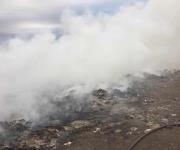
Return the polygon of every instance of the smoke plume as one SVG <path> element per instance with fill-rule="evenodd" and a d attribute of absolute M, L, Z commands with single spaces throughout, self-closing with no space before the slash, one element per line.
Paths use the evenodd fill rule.
<path fill-rule="evenodd" d="M 69 9 L 64 10 L 60 18 L 59 28 L 62 36 L 58 37 L 50 31 L 33 35 L 30 39 L 13 38 L 6 44 L 0 46 L 0 113 L 1 115 L 0 120 L 4 120 L 19 116 L 29 119 L 37 118 L 41 115 L 36 112 L 42 106 L 50 101 L 40 96 L 43 92 L 55 89 L 62 92 L 56 95 L 59 100 L 69 91 L 77 91 L 77 95 L 81 95 L 98 87 L 106 87 L 112 85 L 125 85 L 127 82 L 124 76 L 128 74 L 138 75 L 144 72 L 149 72 L 154 73 L 166 69 L 180 69 L 180 65 L 179 61 L 180 55 L 180 7 L 180 0 L 150 0 L 145 3 L 139 3 L 121 8 L 113 14 L 109 14 L 101 12 L 95 14 L 89 11 L 79 15 Z M 51 111 L 51 106 L 47 104 L 47 111 Z"/>

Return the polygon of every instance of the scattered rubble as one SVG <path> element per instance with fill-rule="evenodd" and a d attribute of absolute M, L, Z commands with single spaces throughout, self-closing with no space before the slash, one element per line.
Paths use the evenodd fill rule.
<path fill-rule="evenodd" d="M 166 118 L 162 118 L 164 119 L 161 119 L 161 123 L 166 124 L 170 123 L 168 122 L 170 121 Z"/>
<path fill-rule="evenodd" d="M 180 82 L 175 81 L 180 81 L 180 74 L 172 74 L 161 77 L 153 75 L 149 75 L 145 80 L 138 81 L 124 92 L 118 89 L 108 91 L 101 89 L 97 90 L 90 96 L 91 100 L 88 97 L 80 106 L 73 101 L 70 97 L 66 97 L 64 102 L 56 102 L 57 108 L 56 113 L 51 114 L 51 116 L 46 116 L 48 121 L 41 125 L 36 125 L 22 119 L 9 122 L 0 122 L 0 125 L 2 129 L 0 137 L 0 149 L 5 150 L 9 149 L 26 150 L 59 150 L 57 149 L 66 150 L 76 150 L 76 144 L 80 147 L 84 144 L 86 148 L 77 148 L 79 150 L 86 149 L 88 144 L 91 139 L 96 146 L 99 144 L 97 140 L 102 139 L 102 143 L 106 144 L 112 139 L 111 143 L 117 142 L 116 145 L 120 145 L 123 150 L 128 148 L 123 146 L 123 141 L 126 145 L 141 135 L 148 133 L 162 125 L 164 125 L 179 121 L 178 117 L 180 113 L 179 111 L 180 97 L 179 91 L 180 87 Z M 120 148 L 116 146 L 113 150 Z M 179 83 L 178 89 L 176 83 Z M 87 139 L 87 143 L 83 142 Z M 175 91 L 171 92 L 172 88 Z M 113 147 L 115 144 L 110 145 Z M 78 144 L 79 141 L 81 145 Z M 170 84 L 171 88 L 169 88 Z M 83 138 L 88 137 L 90 138 Z"/>
<path fill-rule="evenodd" d="M 91 125 L 91 123 L 89 121 L 85 120 L 79 120 L 72 122 L 71 125 L 73 128 L 78 129 L 87 127 Z"/>
<path fill-rule="evenodd" d="M 121 129 L 117 129 L 116 131 L 115 129 L 115 133 L 121 133 L 123 131 Z"/>
<path fill-rule="evenodd" d="M 108 93 L 106 90 L 102 89 L 98 89 L 98 90 L 93 91 L 93 95 L 100 99 L 105 99 L 107 97 Z"/>
<path fill-rule="evenodd" d="M 146 134 L 152 131 L 152 129 L 147 129 L 143 132 Z"/>
<path fill-rule="evenodd" d="M 73 143 L 69 141 L 70 142 L 64 143 L 64 146 L 69 146 Z"/>
<path fill-rule="evenodd" d="M 92 132 L 96 133 L 101 131 L 101 128 L 97 128 Z"/>
<path fill-rule="evenodd" d="M 139 129 L 136 127 L 132 127 L 129 129 L 133 132 L 135 132 Z"/>
<path fill-rule="evenodd" d="M 172 117 L 176 117 L 178 115 L 176 114 L 171 114 Z"/>

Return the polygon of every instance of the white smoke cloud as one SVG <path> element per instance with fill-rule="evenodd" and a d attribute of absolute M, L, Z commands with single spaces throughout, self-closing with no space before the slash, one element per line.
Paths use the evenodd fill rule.
<path fill-rule="evenodd" d="M 127 7 L 112 15 L 101 13 L 94 15 L 89 12 L 79 16 L 69 10 L 65 10 L 61 18 L 61 22 L 59 26 L 64 34 L 58 39 L 50 32 L 39 34 L 27 41 L 16 39 L 11 40 L 7 46 L 1 46 L 0 51 L 0 106 L 1 120 L 13 117 L 17 114 L 30 119 L 38 117 L 37 111 L 40 103 L 47 103 L 47 100 L 37 98 L 39 92 L 45 89 L 50 89 L 54 86 L 67 87 L 75 86 L 85 91 L 97 86 L 101 86 L 102 84 L 121 83 L 123 75 L 130 74 L 138 74 L 147 71 L 154 72 L 165 69 L 179 69 L 180 42 L 179 39 L 180 26 L 179 19 L 180 9 L 179 7 L 180 1 L 176 0 L 151 0 L 145 5 L 140 4 Z"/>

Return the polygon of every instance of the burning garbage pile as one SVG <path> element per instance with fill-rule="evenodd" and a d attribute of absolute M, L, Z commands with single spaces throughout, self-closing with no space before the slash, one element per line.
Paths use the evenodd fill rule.
<path fill-rule="evenodd" d="M 4 150 L 11 149 L 19 150 L 23 149 L 44 150 L 60 149 L 77 150 L 85 150 L 88 148 L 92 150 L 115 150 L 119 149 L 126 150 L 128 145 L 142 134 L 146 134 L 161 126 L 179 122 L 180 111 L 180 91 L 180 67 L 179 63 L 180 51 L 179 37 L 180 29 L 180 16 L 179 0 L 119 0 L 114 1 L 106 0 L 75 0 L 62 1 L 54 0 L 25 1 L 15 0 L 11 3 L 1 0 L 0 11 L 0 116 L 0 149 Z M 155 141 L 160 142 L 161 138 Z"/>
<path fill-rule="evenodd" d="M 118 89 L 108 90 L 101 89 L 95 90 L 91 93 L 86 95 L 82 98 L 85 100 L 80 102 L 71 95 L 69 95 L 61 101 L 52 101 L 54 111 L 41 117 L 38 121 L 34 122 L 23 120 L 25 119 L 10 121 L 6 121 L 0 122 L 1 127 L 0 142 L 0 146 L 2 150 L 11 149 L 23 150 L 24 149 L 40 150 L 65 149 L 71 146 L 75 137 L 84 132 L 88 132 L 96 134 L 100 133 L 104 135 L 120 135 L 128 139 L 130 135 L 133 137 L 145 133 L 169 121 L 173 121 L 173 119 L 162 118 L 161 113 L 155 116 L 155 111 L 153 107 L 149 108 L 148 107 L 155 102 L 154 97 L 149 95 L 150 91 L 156 92 L 162 83 L 164 87 L 167 82 L 175 79 L 178 73 L 169 74 L 164 76 L 148 75 L 143 79 L 138 79 L 132 83 L 131 87 L 124 91 Z M 176 118 L 176 114 L 172 113 L 170 118 Z"/>
<path fill-rule="evenodd" d="M 127 103 L 137 103 L 141 95 L 131 88 L 126 91 L 122 92 L 121 90 L 115 89 L 110 92 L 103 89 L 94 90 L 91 94 L 84 96 L 84 100 L 80 103 L 78 100 L 73 98 L 70 94 L 61 101 L 51 101 L 54 109 L 51 114 L 47 114 L 41 118 L 36 122 L 30 122 L 23 119 L 6 122 L 1 122 L 1 127 L 2 129 L 0 137 L 1 149 L 15 148 L 18 149 L 56 149 L 58 143 L 58 147 L 70 145 L 72 143 L 67 143 L 71 138 L 75 134 L 83 130 L 87 130 L 95 126 L 98 124 L 102 124 L 110 120 L 113 121 L 118 121 L 122 119 L 123 111 L 131 111 L 128 108 Z M 98 132 L 99 130 L 98 128 L 93 132 Z M 124 110 L 120 108 L 127 108 Z M 131 102 L 132 98 L 134 100 Z M 118 111 L 118 107 L 120 107 Z"/>

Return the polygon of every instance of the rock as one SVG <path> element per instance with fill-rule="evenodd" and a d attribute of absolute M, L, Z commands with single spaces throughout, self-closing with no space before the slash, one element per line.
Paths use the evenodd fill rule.
<path fill-rule="evenodd" d="M 153 122 L 150 122 L 146 123 L 147 128 L 148 127 L 151 127 L 153 124 Z"/>
<path fill-rule="evenodd" d="M 132 127 L 129 129 L 133 132 L 135 132 L 139 129 L 136 127 Z"/>
<path fill-rule="evenodd" d="M 101 89 L 93 91 L 93 95 L 100 99 L 104 99 L 107 95 L 107 91 L 103 89 Z"/>
<path fill-rule="evenodd" d="M 42 140 L 38 138 L 31 138 L 33 139 L 26 140 L 26 146 L 29 148 L 34 148 L 38 149 L 42 146 L 46 145 L 46 143 Z"/>
<path fill-rule="evenodd" d="M 163 118 L 162 120 L 161 118 L 161 123 L 166 124 L 168 124 L 169 120 L 165 118 Z"/>
<path fill-rule="evenodd" d="M 54 128 L 47 128 L 47 131 L 51 134 L 55 134 L 59 133 L 59 130 Z"/>
<path fill-rule="evenodd" d="M 69 141 L 70 142 L 64 143 L 64 146 L 69 146 L 73 143 Z"/>
<path fill-rule="evenodd" d="M 63 127 L 65 131 L 73 131 L 75 129 L 73 127 L 69 126 L 65 126 Z"/>
<path fill-rule="evenodd" d="M 5 122 L 1 124 L 2 128 L 9 130 L 18 132 L 22 132 L 26 130 L 28 130 L 28 128 L 30 128 L 31 123 L 26 121 L 23 119 L 19 120 L 15 120 L 11 122 Z"/>
<path fill-rule="evenodd" d="M 57 138 L 52 138 L 49 145 L 51 147 L 56 147 L 57 142 Z"/>
<path fill-rule="evenodd" d="M 159 128 L 161 126 L 158 124 L 154 124 L 150 127 L 153 129 Z"/>
<path fill-rule="evenodd" d="M 177 97 L 172 100 L 177 101 L 180 99 Z"/>
<path fill-rule="evenodd" d="M 94 111 L 98 111 L 102 109 L 108 109 L 108 108 L 113 106 L 114 102 L 112 101 L 105 100 L 99 99 L 94 99 L 93 102 L 92 108 Z"/>
<path fill-rule="evenodd" d="M 92 131 L 95 133 L 100 132 L 101 129 L 100 128 L 96 128 L 96 130 Z"/>
<path fill-rule="evenodd" d="M 117 129 L 116 131 L 115 129 L 115 133 L 121 133 L 123 131 L 121 129 Z"/>
<path fill-rule="evenodd" d="M 134 119 L 136 117 L 134 115 L 130 114 L 126 114 L 125 117 L 125 119 Z"/>
<path fill-rule="evenodd" d="M 132 132 L 130 131 L 125 134 L 129 135 L 132 135 Z"/>
<path fill-rule="evenodd" d="M 171 114 L 172 117 L 176 117 L 178 115 L 176 114 Z"/>
<path fill-rule="evenodd" d="M 144 101 L 146 104 L 149 103 L 153 103 L 155 101 L 152 99 L 144 99 Z"/>
<path fill-rule="evenodd" d="M 136 119 L 138 119 L 142 121 L 146 120 L 145 119 L 145 117 L 143 115 L 139 114 L 137 116 L 136 114 Z"/>
<path fill-rule="evenodd" d="M 73 128 L 78 129 L 90 126 L 92 124 L 88 121 L 84 120 L 78 120 L 73 122 L 72 121 L 71 125 Z"/>
<path fill-rule="evenodd" d="M 143 132 L 146 134 L 152 131 L 152 129 L 147 129 Z"/>
<path fill-rule="evenodd" d="M 148 127 L 152 129 L 155 129 L 160 127 L 160 124 L 154 124 L 153 122 L 149 122 L 145 125 Z"/>

